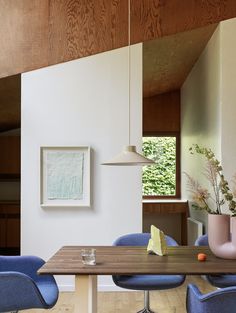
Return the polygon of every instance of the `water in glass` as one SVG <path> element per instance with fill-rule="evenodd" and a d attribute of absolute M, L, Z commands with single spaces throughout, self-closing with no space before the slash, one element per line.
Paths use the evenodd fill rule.
<path fill-rule="evenodd" d="M 83 249 L 81 253 L 82 260 L 83 264 L 88 265 L 96 265 L 96 250 L 94 249 Z"/>

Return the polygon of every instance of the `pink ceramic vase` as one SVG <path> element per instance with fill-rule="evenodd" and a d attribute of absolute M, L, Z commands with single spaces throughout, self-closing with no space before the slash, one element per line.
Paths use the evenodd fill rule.
<path fill-rule="evenodd" d="M 230 215 L 226 215 L 208 214 L 208 239 L 210 248 L 213 253 L 217 256 L 221 258 L 230 259 L 236 259 L 236 218 L 234 217 L 231 218 Z"/>

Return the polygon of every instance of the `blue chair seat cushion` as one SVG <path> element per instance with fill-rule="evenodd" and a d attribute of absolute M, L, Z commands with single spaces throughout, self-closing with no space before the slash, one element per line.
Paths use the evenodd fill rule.
<path fill-rule="evenodd" d="M 222 288 L 236 286 L 236 275 L 207 275 L 207 280 L 214 286 L 220 288 Z"/>
<path fill-rule="evenodd" d="M 113 276 L 113 280 L 116 285 L 122 288 L 136 290 L 163 290 L 168 289 L 175 288 L 179 286 L 184 282 L 185 278 L 185 276 L 181 275 L 170 275 L 172 276 L 164 275 L 134 275 L 130 276 L 126 275 L 119 276 L 121 275 L 115 275 L 117 276 Z"/>
<path fill-rule="evenodd" d="M 211 284 L 216 287 L 221 288 L 236 286 L 236 275 L 207 275 L 206 277 L 210 284 Z M 207 246 L 209 245 L 208 240 L 208 235 L 206 234 L 201 236 L 196 240 L 195 245 L 198 246 Z"/>

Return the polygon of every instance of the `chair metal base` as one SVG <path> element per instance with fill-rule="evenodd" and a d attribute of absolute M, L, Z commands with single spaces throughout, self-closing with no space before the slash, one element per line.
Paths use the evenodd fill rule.
<path fill-rule="evenodd" d="M 136 313 L 153 313 L 155 312 L 147 308 L 145 308 L 141 310 Z"/>
<path fill-rule="evenodd" d="M 144 291 L 144 309 L 141 310 L 136 313 L 156 313 L 150 309 L 150 304 L 149 306 L 150 301 L 149 296 L 149 291 Z"/>

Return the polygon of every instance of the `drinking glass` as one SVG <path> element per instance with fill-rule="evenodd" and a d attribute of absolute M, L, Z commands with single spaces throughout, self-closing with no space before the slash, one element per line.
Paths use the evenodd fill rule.
<path fill-rule="evenodd" d="M 81 251 L 82 263 L 85 265 L 96 265 L 96 249 L 82 249 Z"/>

